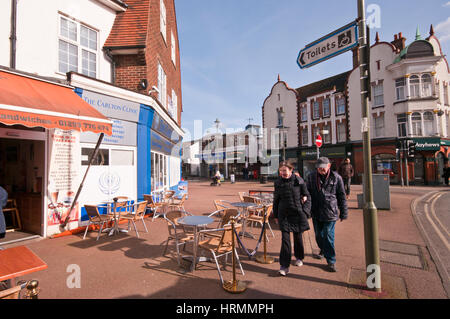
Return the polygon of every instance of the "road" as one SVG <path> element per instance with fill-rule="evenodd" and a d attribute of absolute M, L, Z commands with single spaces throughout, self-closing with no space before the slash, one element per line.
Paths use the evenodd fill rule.
<path fill-rule="evenodd" d="M 436 264 L 445 289 L 448 295 L 450 295 L 450 245 L 449 241 L 450 237 L 450 189 L 437 189 L 416 198 L 411 205 L 413 215 L 417 225 L 421 232 L 426 242 L 431 255 Z"/>

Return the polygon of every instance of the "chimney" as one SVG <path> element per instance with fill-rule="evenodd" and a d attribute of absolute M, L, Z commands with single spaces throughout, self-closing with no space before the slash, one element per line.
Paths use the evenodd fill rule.
<path fill-rule="evenodd" d="M 397 52 L 399 52 L 405 48 L 405 46 L 406 38 L 403 37 L 401 32 L 399 33 L 394 35 L 394 41 L 390 42 L 396 47 Z"/>

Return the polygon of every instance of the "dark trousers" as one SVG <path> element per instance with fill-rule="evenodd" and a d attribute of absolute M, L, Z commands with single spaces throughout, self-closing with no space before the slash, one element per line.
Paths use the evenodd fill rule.
<path fill-rule="evenodd" d="M 313 219 L 313 223 L 315 234 L 316 242 L 321 251 L 324 256 L 329 264 L 334 264 L 336 261 L 336 256 L 334 243 L 335 239 L 335 221 L 327 222 L 318 221 L 317 219 Z"/>
<path fill-rule="evenodd" d="M 345 190 L 346 195 L 350 195 L 350 189 L 351 181 L 351 177 L 343 177 L 343 179 Z"/>
<path fill-rule="evenodd" d="M 291 243 L 290 236 L 291 232 L 282 231 L 282 243 L 280 253 L 280 265 L 285 268 L 289 268 L 291 261 Z M 298 232 L 292 232 L 293 236 L 294 248 L 294 254 L 297 260 L 298 259 L 304 260 L 304 248 L 303 244 L 302 233 Z"/>

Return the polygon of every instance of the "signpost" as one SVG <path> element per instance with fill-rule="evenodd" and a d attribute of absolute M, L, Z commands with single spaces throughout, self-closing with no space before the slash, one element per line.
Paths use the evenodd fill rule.
<path fill-rule="evenodd" d="M 370 45 L 367 34 L 368 30 L 365 18 L 365 7 L 364 0 L 357 0 L 358 8 L 358 19 L 335 31 L 309 44 L 299 52 L 297 63 L 301 69 L 310 67 L 347 51 L 355 47 L 358 47 L 359 57 L 360 85 L 361 107 L 361 130 L 363 138 L 364 182 L 364 202 L 363 213 L 364 231 L 367 287 L 377 292 L 381 292 L 381 280 L 378 238 L 377 210 L 374 203 L 373 197 L 372 174 L 369 116 L 370 117 L 368 101 L 370 97 Z M 316 138 L 317 154 L 319 158 L 319 148 L 322 144 L 322 140 L 319 134 Z M 368 273 L 375 268 L 374 274 Z M 370 282 L 374 278 L 374 283 Z"/>
<path fill-rule="evenodd" d="M 357 46 L 358 42 L 357 36 L 358 32 L 357 22 L 355 21 L 305 46 L 305 48 L 300 51 L 297 60 L 298 65 L 301 69 L 310 67 L 347 51 Z"/>
<path fill-rule="evenodd" d="M 319 157 L 319 149 L 322 145 L 323 143 L 322 138 L 320 134 L 317 134 L 315 142 L 316 146 L 317 154 L 317 160 Z"/>

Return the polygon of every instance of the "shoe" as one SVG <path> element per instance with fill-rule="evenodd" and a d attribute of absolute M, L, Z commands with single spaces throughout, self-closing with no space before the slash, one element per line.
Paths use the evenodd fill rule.
<path fill-rule="evenodd" d="M 324 257 L 323 253 L 321 251 L 321 253 L 313 255 L 313 258 L 318 259 L 323 259 Z"/>
<path fill-rule="evenodd" d="M 279 274 L 282 276 L 286 276 L 289 272 L 289 268 L 287 268 L 281 267 L 279 271 Z"/>
<path fill-rule="evenodd" d="M 335 264 L 328 264 L 327 269 L 329 272 L 337 272 L 337 270 Z"/>
<path fill-rule="evenodd" d="M 294 265 L 299 267 L 303 265 L 303 263 L 301 259 L 297 259 L 295 263 L 296 264 Z"/>

